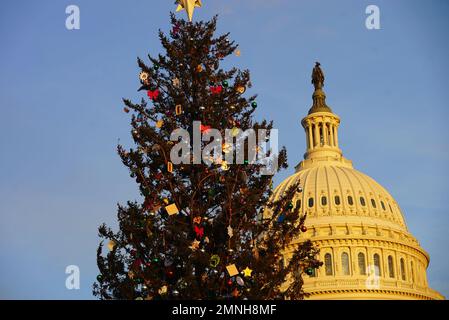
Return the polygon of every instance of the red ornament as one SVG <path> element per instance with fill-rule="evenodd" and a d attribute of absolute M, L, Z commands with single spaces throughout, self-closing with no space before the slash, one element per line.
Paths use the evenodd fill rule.
<path fill-rule="evenodd" d="M 157 99 L 160 93 L 161 92 L 157 89 L 153 91 L 152 90 L 148 90 L 147 94 L 150 99 L 154 101 L 155 100 Z"/>
<path fill-rule="evenodd" d="M 200 125 L 200 129 L 201 133 L 207 133 L 207 130 L 208 132 L 211 128 L 211 126 L 207 126 L 206 124 L 206 126 Z"/>
<path fill-rule="evenodd" d="M 230 287 L 233 283 L 232 279 L 229 279 L 227 283 Z"/>
<path fill-rule="evenodd" d="M 218 86 L 210 86 L 210 89 L 213 94 L 220 94 L 222 91 L 222 86 L 220 85 Z"/>
<path fill-rule="evenodd" d="M 304 232 L 308 231 L 307 230 L 307 227 L 303 225 L 301 227 L 301 231 Z"/>
<path fill-rule="evenodd" d="M 161 172 L 159 172 L 155 174 L 155 178 L 158 180 L 160 180 L 163 176 Z"/>
<path fill-rule="evenodd" d="M 194 230 L 196 234 L 196 236 L 200 238 L 204 236 L 204 228 L 202 227 L 198 227 L 196 224 L 194 227 Z"/>

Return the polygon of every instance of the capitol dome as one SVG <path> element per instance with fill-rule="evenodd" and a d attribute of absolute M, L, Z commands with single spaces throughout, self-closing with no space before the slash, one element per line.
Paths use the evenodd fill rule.
<path fill-rule="evenodd" d="M 324 76 L 318 62 L 312 74 L 312 82 L 315 87 L 312 106 L 308 114 L 301 123 L 306 132 L 307 150 L 303 160 L 296 168 L 296 173 L 285 180 L 274 190 L 273 198 L 278 199 L 289 186 L 299 182 L 302 188 L 293 199 L 294 206 L 299 207 L 301 213 L 307 215 L 305 223 L 308 230 L 297 239 L 293 241 L 284 255 L 288 258 L 296 243 L 309 239 L 320 248 L 319 260 L 325 263 L 312 274 L 304 276 L 304 291 L 310 295 L 308 299 L 445 299 L 442 295 L 430 288 L 427 281 L 426 270 L 429 264 L 429 255 L 420 247 L 419 243 L 408 230 L 401 209 L 390 193 L 372 178 L 354 169 L 351 161 L 343 157 L 338 141 L 338 128 L 341 120 L 326 104 L 326 96 L 322 89 L 324 82 Z"/>

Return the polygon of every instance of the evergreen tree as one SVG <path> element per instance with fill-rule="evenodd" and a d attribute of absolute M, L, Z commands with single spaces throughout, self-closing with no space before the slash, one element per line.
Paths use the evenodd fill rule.
<path fill-rule="evenodd" d="M 231 54 L 239 55 L 238 47 L 225 35 L 214 37 L 217 19 L 206 22 L 192 23 L 177 19 L 171 15 L 172 29 L 169 35 L 159 32 L 160 42 L 167 53 L 156 58 L 149 56 L 150 66 L 139 59 L 141 90 L 149 95 L 138 104 L 125 99 L 124 111 L 131 115 L 132 136 L 136 147 L 128 150 L 119 144 L 117 152 L 139 186 L 143 201 L 130 201 L 125 205 L 118 205 L 119 232 L 114 232 L 104 224 L 98 228 L 103 240 L 98 248 L 97 261 L 100 272 L 94 285 L 94 295 L 103 299 L 303 299 L 302 276 L 322 264 L 315 258 L 318 250 L 307 240 L 296 247 L 292 258 L 285 262 L 282 253 L 291 240 L 305 230 L 304 223 L 305 218 L 292 203 L 294 194 L 301 191 L 299 185 L 292 185 L 277 202 L 269 202 L 272 191 L 272 175 L 262 174 L 266 164 L 255 160 L 250 139 L 242 139 L 242 132 L 248 129 L 265 129 L 269 132 L 273 127 L 272 122 L 254 120 L 253 115 L 257 107 L 256 96 L 245 97 L 246 89 L 251 87 L 249 71 L 233 68 L 227 71 L 220 68 L 221 61 Z M 200 143 L 204 154 L 211 155 L 201 157 L 192 152 L 183 159 L 185 163 L 175 164 L 172 157 L 180 154 L 172 150 L 185 151 L 193 145 L 195 133 L 208 137 L 213 131 L 216 127 L 224 138 L 226 134 L 225 129 L 230 129 L 233 144 L 224 143 L 212 135 Z M 275 156 L 258 137 L 254 151 L 274 156 L 278 163 L 277 171 L 288 167 L 285 147 Z M 237 164 L 227 162 L 221 158 L 222 153 L 236 157 L 237 149 L 245 150 L 243 163 Z M 170 140 L 173 130 L 183 128 L 189 133 L 189 137 L 174 141 Z M 218 140 L 220 144 L 208 154 L 204 148 Z M 104 241 L 107 241 L 108 252 L 104 252 Z M 202 125 L 193 125 L 198 120 Z"/>

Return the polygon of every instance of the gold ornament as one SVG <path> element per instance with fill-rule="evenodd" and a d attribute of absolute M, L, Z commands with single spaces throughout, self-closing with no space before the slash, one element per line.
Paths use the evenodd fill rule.
<path fill-rule="evenodd" d="M 225 171 L 229 170 L 229 166 L 227 162 L 228 161 L 222 161 L 221 165 L 221 169 Z"/>
<path fill-rule="evenodd" d="M 234 138 L 235 137 L 239 134 L 240 130 L 239 128 L 235 127 L 234 126 L 231 130 L 231 134 Z"/>
<path fill-rule="evenodd" d="M 180 80 L 178 78 L 174 78 L 172 81 L 173 86 L 177 88 L 180 86 Z"/>
<path fill-rule="evenodd" d="M 238 88 L 236 89 L 238 93 L 243 94 L 246 90 L 247 89 L 243 86 L 238 86 L 240 87 L 236 87 Z"/>
<path fill-rule="evenodd" d="M 173 171 L 173 166 L 172 162 L 168 162 L 167 165 L 167 171 L 170 173 L 174 172 Z"/>
<path fill-rule="evenodd" d="M 170 205 L 165 207 L 165 208 L 167 212 L 170 216 L 175 214 L 179 213 L 179 209 L 177 208 L 176 204 L 172 204 Z"/>
<path fill-rule="evenodd" d="M 237 267 L 236 268 L 235 264 L 231 264 L 233 265 L 228 265 L 226 268 L 228 273 L 230 277 L 237 275 L 239 273 Z"/>
<path fill-rule="evenodd" d="M 193 222 L 196 224 L 200 224 L 201 222 L 201 217 L 198 216 L 193 218 Z"/>
<path fill-rule="evenodd" d="M 238 57 L 240 57 L 241 53 L 242 52 L 238 49 L 236 50 L 235 51 L 235 55 Z"/>
<path fill-rule="evenodd" d="M 247 267 L 242 271 L 245 277 L 251 277 L 251 274 L 253 270 L 248 267 Z"/>
<path fill-rule="evenodd" d="M 146 72 L 142 71 L 139 76 L 139 77 L 141 81 L 146 82 L 148 80 L 149 76 L 150 75 Z"/>
<path fill-rule="evenodd" d="M 114 240 L 110 240 L 108 243 L 108 249 L 111 251 L 113 251 L 116 244 Z"/>
<path fill-rule="evenodd" d="M 203 71 L 203 67 L 201 64 L 197 66 L 196 70 L 199 74 L 200 73 Z"/>
<path fill-rule="evenodd" d="M 162 294 L 160 295 L 167 293 L 167 286 L 165 285 L 158 290 L 159 294 Z"/>
<path fill-rule="evenodd" d="M 193 14 L 195 7 L 202 7 L 202 5 L 201 0 L 178 0 L 177 2 L 178 4 L 178 8 L 177 6 L 176 12 L 178 12 L 184 9 L 186 10 L 190 23 L 192 20 Z"/>
<path fill-rule="evenodd" d="M 226 154 L 232 151 L 232 145 L 228 143 L 223 143 L 222 145 L 222 149 L 225 154 Z"/>
<path fill-rule="evenodd" d="M 162 127 L 164 122 L 162 121 L 164 120 L 158 120 L 156 123 L 156 127 L 159 128 L 161 128 Z"/>
<path fill-rule="evenodd" d="M 179 104 L 175 106 L 176 115 L 180 115 L 182 112 L 182 106 Z"/>
<path fill-rule="evenodd" d="M 217 267 L 220 262 L 220 257 L 217 255 L 215 254 L 211 256 L 210 261 L 210 266 L 214 268 Z"/>
<path fill-rule="evenodd" d="M 229 225 L 227 228 L 228 235 L 231 239 L 233 236 L 233 230 L 231 226 Z"/>
<path fill-rule="evenodd" d="M 198 240 L 194 240 L 189 248 L 194 251 L 195 251 L 199 248 L 200 242 Z"/>

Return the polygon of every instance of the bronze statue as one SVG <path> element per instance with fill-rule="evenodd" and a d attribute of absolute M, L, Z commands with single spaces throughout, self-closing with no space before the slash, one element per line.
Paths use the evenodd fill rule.
<path fill-rule="evenodd" d="M 316 62 L 315 66 L 312 73 L 312 83 L 314 86 L 316 91 L 317 90 L 321 90 L 324 85 L 324 74 L 320 67 L 320 63 L 318 62 Z"/>

